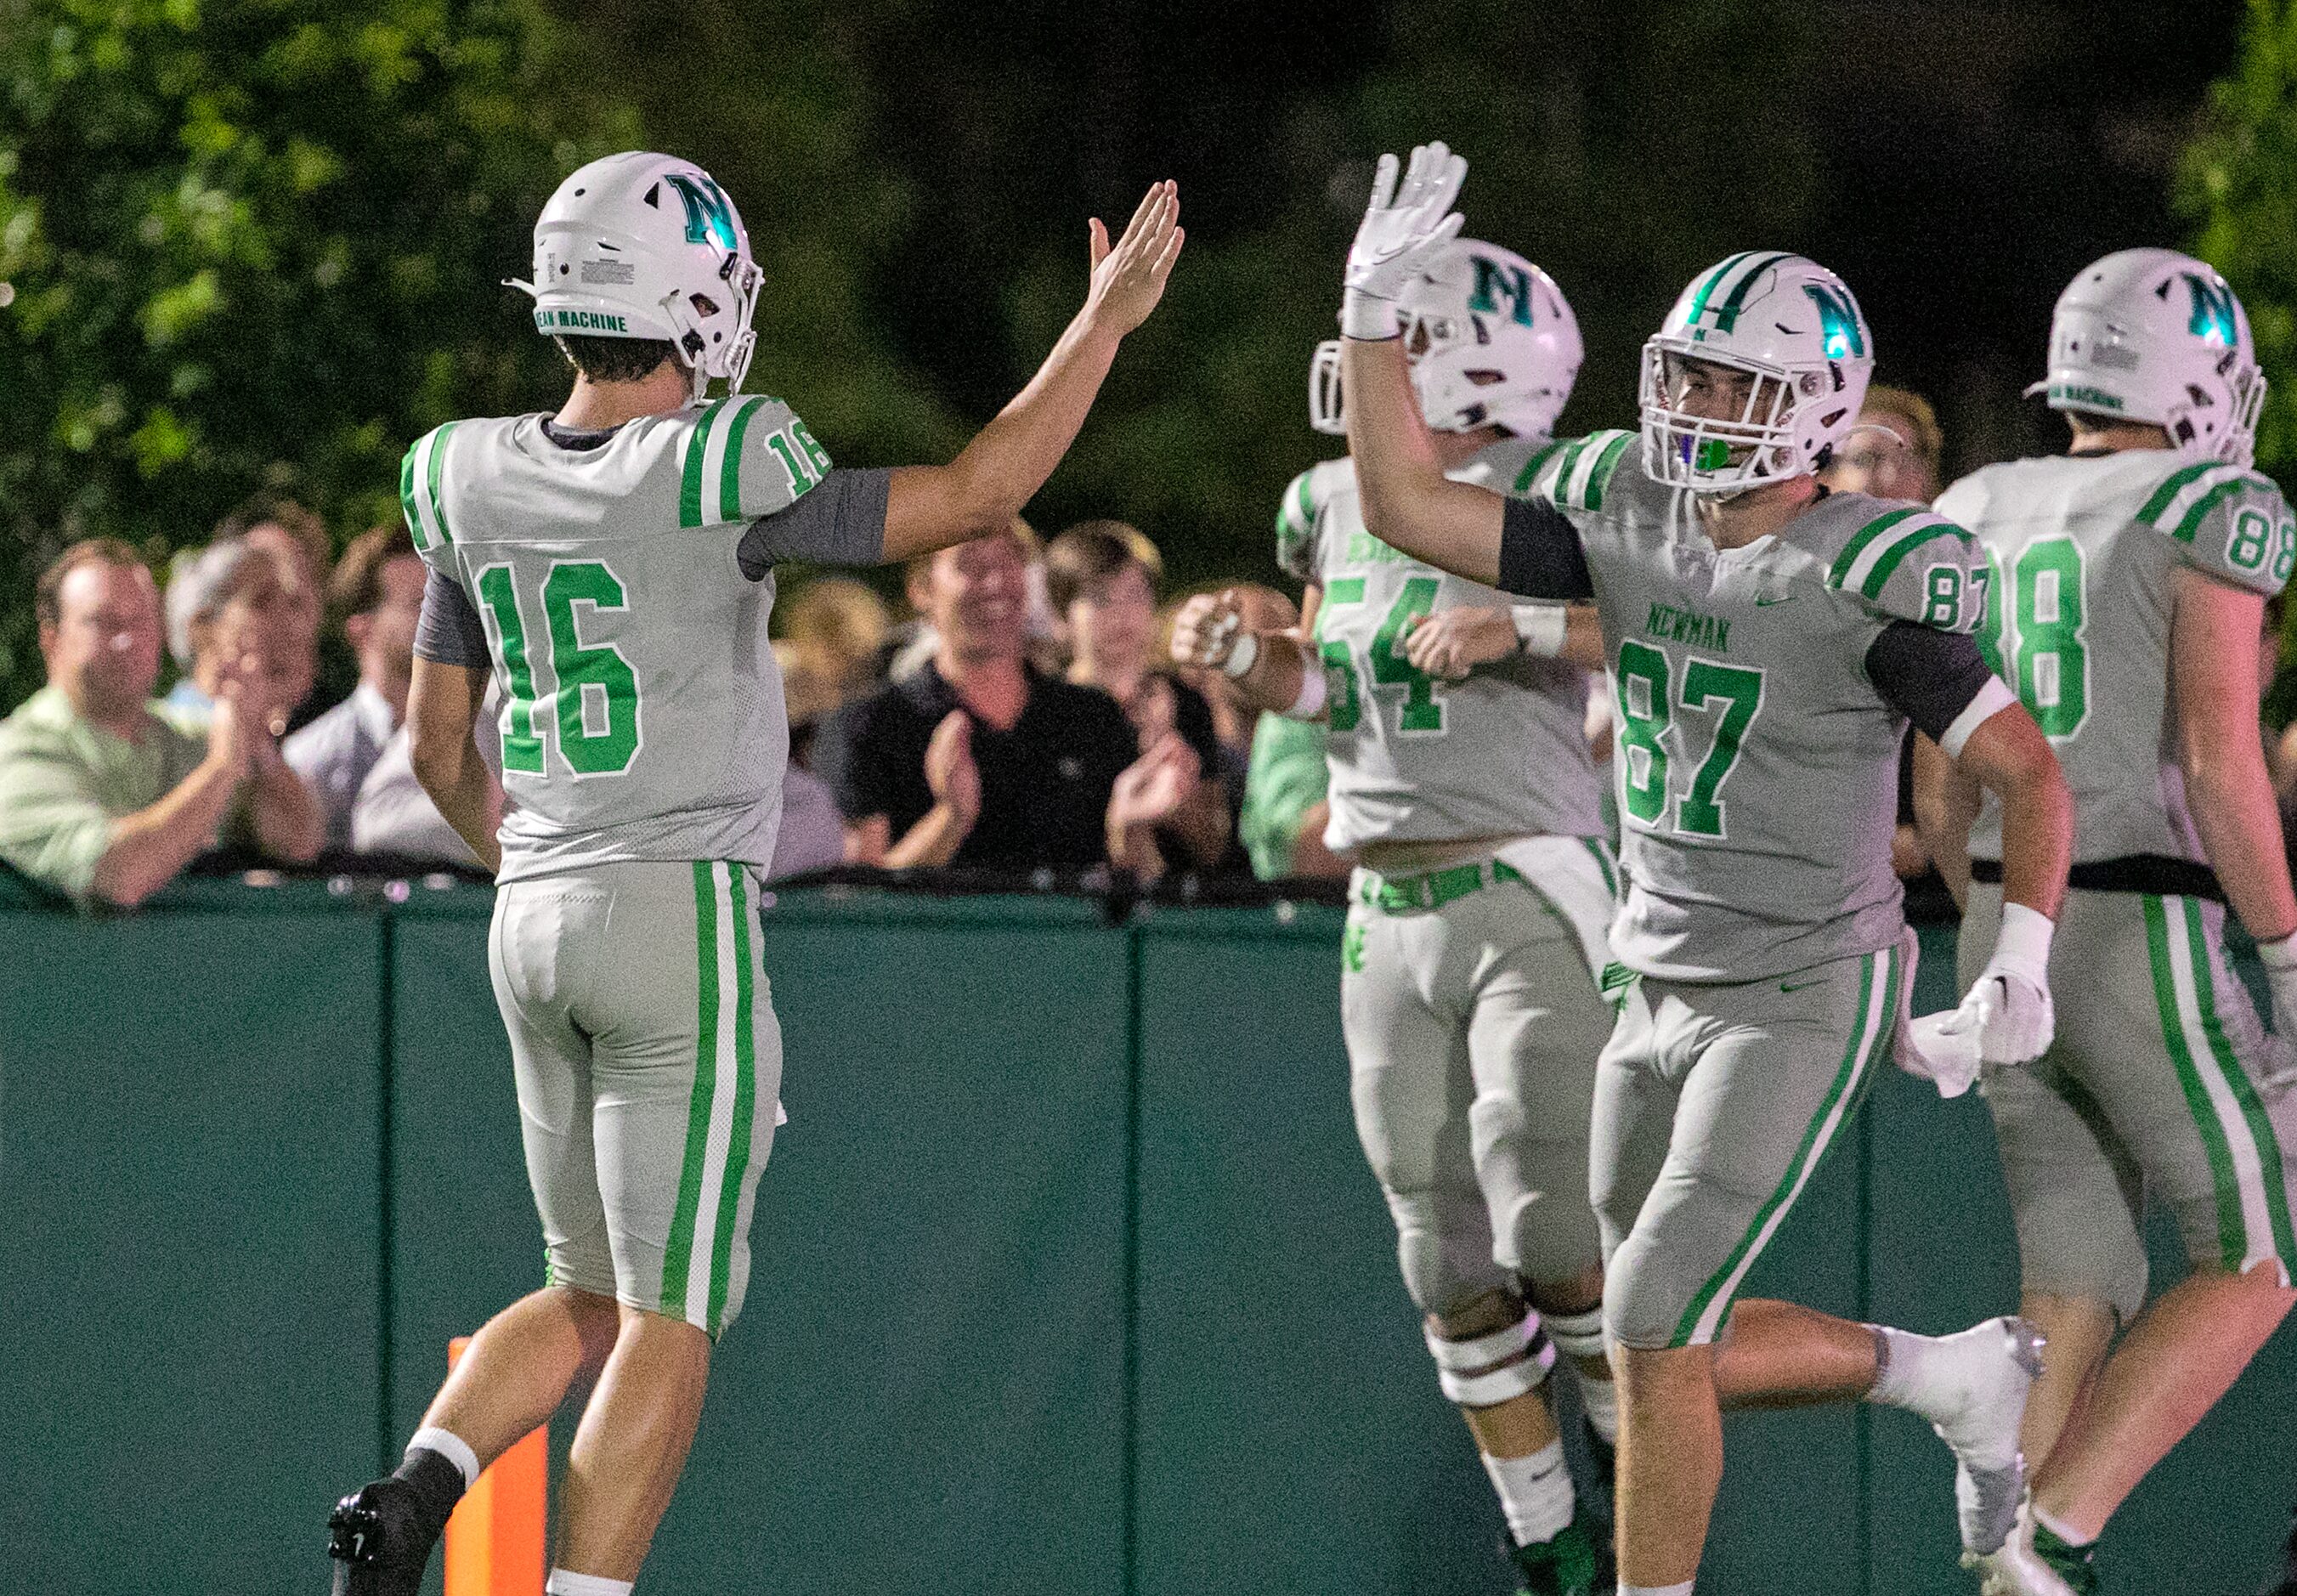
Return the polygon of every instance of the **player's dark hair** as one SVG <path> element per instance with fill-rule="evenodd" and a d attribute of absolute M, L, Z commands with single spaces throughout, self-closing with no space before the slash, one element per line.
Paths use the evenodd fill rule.
<path fill-rule="evenodd" d="M 564 357 L 582 375 L 595 382 L 635 382 L 650 376 L 664 361 L 673 359 L 674 347 L 669 341 L 632 339 L 576 334 L 557 334 L 553 337 Z"/>

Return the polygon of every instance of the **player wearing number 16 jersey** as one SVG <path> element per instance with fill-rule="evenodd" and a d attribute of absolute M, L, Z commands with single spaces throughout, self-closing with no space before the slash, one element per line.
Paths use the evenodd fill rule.
<path fill-rule="evenodd" d="M 1312 466 L 1287 489 L 1277 518 L 1278 562 L 1305 584 L 1302 632 L 1243 637 L 1235 595 L 1191 599 L 1176 621 L 1173 646 L 1183 662 L 1225 670 L 1256 708 L 1324 719 L 1330 729 L 1330 847 L 1357 856 L 1338 983 L 1356 1127 L 1398 1231 L 1398 1259 L 1445 1395 L 1461 1408 L 1499 1496 L 1525 1596 L 1585 1596 L 1607 1589 L 1601 1539 L 1581 1518 L 1544 1386 L 1559 1352 L 1570 1362 L 1599 1452 L 1616 1437 L 1616 1408 L 1601 1332 L 1600 1245 L 1587 1197 L 1586 1136 L 1596 1061 L 1610 1020 L 1598 987 L 1615 868 L 1601 842 L 1597 780 L 1585 737 L 1586 670 L 1550 657 L 1527 657 L 1516 627 L 1564 639 L 1560 605 L 1515 616 L 1503 594 L 1403 555 L 1368 532 L 1348 460 Z M 1577 322 L 1554 283 L 1533 263 L 1490 244 L 1461 240 L 1409 285 L 1404 305 L 1414 390 L 1455 477 L 1503 492 L 1530 480 L 1581 363 Z M 1319 347 L 1312 370 L 1312 425 L 1343 432 L 1338 341 Z M 1439 680 L 1413 657 L 1444 635 L 1478 664 Z"/>
<path fill-rule="evenodd" d="M 713 1343 L 739 1312 L 747 1283 L 751 1204 L 775 1131 L 782 1051 L 760 954 L 757 884 L 775 843 L 788 727 L 768 632 L 776 561 L 793 556 L 853 565 L 898 561 L 1008 526 L 1068 448 L 1124 336 L 1154 308 L 1181 242 L 1173 186 L 1153 186 L 1116 244 L 1093 222 L 1088 300 L 1030 385 L 947 467 L 840 471 L 780 400 L 742 395 L 762 276 L 735 206 L 699 167 L 665 155 L 630 152 L 580 168 L 551 199 L 535 230 L 534 318 L 578 369 L 572 393 L 556 414 L 448 424 L 416 442 L 401 477 L 407 519 L 430 574 L 408 710 L 415 770 L 445 817 L 498 873 L 490 967 L 513 1051 L 528 1169 L 547 1240 L 546 1286 L 489 1320 L 427 1412 L 399 1470 L 343 1500 L 332 1520 L 338 1596 L 413 1596 L 452 1503 L 486 1464 L 549 1415 L 577 1380 L 597 1381 L 572 1445 L 548 1590 L 556 1596 L 622 1596 L 635 1581 L 695 1432 Z M 499 695 L 503 784 L 515 806 L 498 836 L 489 827 L 472 723 L 489 680 Z"/>
<path fill-rule="evenodd" d="M 1986 1085 L 2019 1231 L 2024 1313 L 2045 1328 L 2053 1351 L 2025 1419 L 2025 1450 L 2036 1470 L 2031 1516 L 1986 1569 L 1987 1590 L 2001 1596 L 2057 1596 L 2096 1588 L 2089 1555 L 2111 1513 L 2229 1384 L 2290 1308 L 2297 1185 L 2297 1085 L 2227 963 L 2222 934 L 2228 904 L 2260 939 L 2283 1034 L 2297 1014 L 2297 908 L 2257 726 L 2257 651 L 2261 610 L 2297 564 L 2297 519 L 2275 485 L 2248 466 L 2262 388 L 2242 305 L 2213 268 L 2184 254 L 2148 248 L 2120 251 L 2085 267 L 2057 302 L 2044 390 L 2073 430 L 2068 455 L 1991 465 L 1952 486 L 1938 504 L 1985 544 L 1995 590 L 1982 641 L 2055 746 L 2076 801 L 2078 851 L 2052 959 L 2064 1017 L 2051 1051 L 2030 1067 L 1989 1070 Z M 1964 948 L 1985 947 L 2002 915 L 2002 826 L 1990 802 L 1969 831 Z M 1953 874 L 1977 798 L 1924 750 L 1917 791 L 1941 867 Z M 2149 1306 L 2141 1217 L 2150 1190 L 2176 1214 L 2193 1271 Z"/>
<path fill-rule="evenodd" d="M 2005 799 L 2013 916 L 1951 1032 L 1976 1034 L 1988 1057 L 2023 1060 L 2047 1043 L 2050 1009 L 2042 968 L 2071 844 L 2071 805 L 2046 742 L 1969 638 L 1983 611 L 1976 548 L 1963 531 L 1918 507 L 1823 491 L 1813 476 L 1854 425 L 1873 362 L 1867 325 L 1842 281 L 1798 255 L 1748 251 L 1700 275 L 1644 350 L 1642 436 L 1602 435 L 1550 462 L 1529 499 L 1504 498 L 1447 478 L 1412 408 L 1394 308 L 1399 287 L 1460 226 L 1448 209 L 1465 166 L 1438 144 L 1417 151 L 1399 195 L 1395 159 L 1386 157 L 1348 264 L 1343 323 L 1351 443 L 1371 531 L 1418 557 L 1527 597 L 1594 602 L 1614 675 L 1626 894 L 1610 932 L 1620 1017 L 1599 1065 L 1589 1157 L 1606 1255 L 1605 1314 L 1622 1386 L 1618 1549 L 1621 1596 L 1689 1596 L 1722 1463 L 1718 1402 L 1873 1399 L 1929 1417 L 1957 1455 L 1965 1544 L 1991 1551 L 2014 1521 L 2021 1479 L 2014 1423 L 2038 1353 L 2021 1324 L 1998 1320 L 1941 1340 L 1848 1323 L 1783 1304 L 1750 1304 L 1733 1320 L 1732 1298 L 1895 1043 L 1912 962 L 1890 858 L 1899 736 L 1912 720 Z"/>

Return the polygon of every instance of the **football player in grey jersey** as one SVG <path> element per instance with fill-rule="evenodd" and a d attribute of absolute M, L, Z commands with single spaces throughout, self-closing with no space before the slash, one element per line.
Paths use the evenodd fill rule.
<path fill-rule="evenodd" d="M 1195 597 L 1176 616 L 1173 652 L 1182 662 L 1224 670 L 1253 707 L 1327 722 L 1330 847 L 1356 855 L 1339 990 L 1358 1132 L 1396 1223 L 1403 1279 L 1424 1320 L 1441 1390 L 1462 1410 L 1500 1500 L 1522 1590 L 1529 1596 L 1568 1596 L 1607 1587 L 1601 1537 L 1575 1519 L 1575 1493 L 1544 1385 L 1559 1350 L 1573 1362 L 1599 1452 L 1615 1443 L 1617 1410 L 1602 1337 L 1600 1241 L 1587 1197 L 1586 1136 L 1596 1061 L 1611 1017 L 1598 987 L 1614 881 L 1585 737 L 1585 670 L 1522 649 L 1506 596 L 1383 546 L 1363 526 L 1354 473 L 1344 457 L 1304 471 L 1285 491 L 1276 521 L 1279 562 L 1306 586 L 1298 630 L 1247 633 L 1238 594 Z M 1407 288 L 1403 304 L 1414 391 L 1453 476 L 1506 493 L 1535 473 L 1582 358 L 1576 320 L 1554 284 L 1533 263 L 1490 244 L 1458 240 Z M 1337 341 L 1319 348 L 1312 370 L 1312 425 L 1344 433 Z M 1565 613 L 1553 605 L 1524 608 L 1524 629 L 1561 638 Z"/>
<path fill-rule="evenodd" d="M 759 951 L 757 886 L 775 841 L 788 728 L 768 629 L 777 560 L 893 563 L 1008 526 L 1069 448 L 1124 335 L 1154 309 L 1181 243 L 1174 185 L 1155 185 L 1116 243 L 1091 222 L 1087 300 L 1033 381 L 948 466 L 838 471 L 786 405 L 742 393 L 762 277 L 733 202 L 692 162 L 635 152 L 583 166 L 552 197 L 535 230 L 535 322 L 577 368 L 572 393 L 555 414 L 448 424 L 416 442 L 402 473 L 403 507 L 429 576 L 408 712 L 414 769 L 440 811 L 498 877 L 490 966 L 512 1045 L 528 1166 L 547 1240 L 546 1285 L 489 1320 L 439 1393 L 397 1472 L 343 1499 L 331 1521 L 338 1596 L 413 1596 L 453 1503 L 484 1466 L 549 1416 L 577 1381 L 597 1382 L 571 1446 L 548 1588 L 553 1596 L 622 1596 L 634 1583 L 696 1431 L 713 1343 L 738 1312 L 746 1285 L 751 1204 L 778 1123 L 781 1045 Z M 490 681 L 499 693 L 503 785 L 515 808 L 496 835 L 473 726 Z"/>
<path fill-rule="evenodd" d="M 1969 638 L 1984 611 L 1978 552 L 1965 532 L 1920 507 L 1822 491 L 1813 475 L 1853 425 L 1873 363 L 1868 331 L 1852 295 L 1833 274 L 1783 251 L 1734 255 L 1693 281 L 1644 350 L 1642 436 L 1599 433 L 1550 460 L 1526 499 L 1453 481 L 1414 411 L 1395 312 L 1401 286 L 1460 226 L 1450 209 L 1466 163 L 1436 144 L 1417 151 L 1399 193 L 1395 158 L 1384 158 L 1348 264 L 1342 317 L 1351 446 L 1370 531 L 1416 557 L 1527 598 L 1593 600 L 1614 676 L 1626 894 L 1610 934 L 1618 1023 L 1600 1062 L 1589 1157 L 1606 1254 L 1605 1315 L 1621 1386 L 1618 1548 L 1621 1596 L 1689 1596 L 1722 1464 L 1718 1404 L 1868 1399 L 1929 1418 L 1955 1454 L 1964 1546 L 1991 1552 L 2013 1526 L 2023 1480 L 2013 1419 L 2040 1360 L 2023 1321 L 1998 1319 L 1942 1339 L 1841 1321 L 1787 1304 L 1750 1304 L 1732 1320 L 1732 1298 L 1900 1033 L 1913 951 L 1889 860 L 1899 736 L 1912 720 L 2004 802 L 2007 902 L 2000 940 L 1962 1007 L 1938 1027 L 1946 1043 L 2012 1063 L 2038 1055 L 2052 1032 L 2045 960 L 2071 849 L 2071 806 L 2046 742 Z"/>
<path fill-rule="evenodd" d="M 2297 1020 L 2297 905 L 2256 720 L 2261 609 L 2297 567 L 2297 519 L 2275 484 L 2249 468 L 2262 388 L 2243 306 L 2211 267 L 2169 250 L 2119 251 L 2083 269 L 2057 301 L 2044 390 L 2072 430 L 2067 455 L 1991 465 L 1953 485 L 1937 506 L 1981 540 L 1992 568 L 1992 598 L 1980 643 L 2054 745 L 2075 798 L 2079 846 L 2053 954 L 2053 985 L 2070 997 L 2052 1049 L 2029 1067 L 1989 1069 L 1986 1087 L 2019 1230 L 2024 1313 L 2046 1331 L 2052 1353 L 2024 1419 L 2024 1450 L 2035 1470 L 2030 1513 L 1985 1569 L 1994 1596 L 2059 1596 L 2097 1589 L 2090 1553 L 2120 1501 L 2225 1391 L 2291 1308 L 2297 1083 L 2287 1047 L 2266 1034 L 2225 953 L 2228 905 L 2259 939 L 2282 1038 Z M 1964 947 L 1983 949 L 2004 913 L 2002 819 L 1933 748 L 1918 752 L 1917 800 L 1942 868 L 1966 899 Z M 2142 1212 L 2149 1190 L 2176 1214 L 2193 1270 L 2148 1306 Z"/>

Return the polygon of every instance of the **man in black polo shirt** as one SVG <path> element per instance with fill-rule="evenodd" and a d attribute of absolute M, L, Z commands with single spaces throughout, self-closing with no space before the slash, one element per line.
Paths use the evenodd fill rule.
<path fill-rule="evenodd" d="M 846 819 L 846 856 L 854 862 L 895 868 L 948 865 L 991 868 L 1083 868 L 1105 862 L 1149 876 L 1162 871 L 1152 830 L 1182 804 L 1198 779 L 1198 756 L 1170 732 L 1143 751 L 1124 712 L 1107 694 L 1038 673 L 1025 660 L 1028 547 L 1018 528 L 921 558 L 910 571 L 909 596 L 939 638 L 934 656 L 922 670 L 840 711 L 821 731 L 813 756 Z"/>

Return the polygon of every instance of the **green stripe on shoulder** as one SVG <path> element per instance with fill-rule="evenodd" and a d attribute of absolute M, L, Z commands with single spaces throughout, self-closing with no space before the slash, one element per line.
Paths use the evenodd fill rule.
<path fill-rule="evenodd" d="M 1519 497 L 1531 492 L 1541 473 L 1549 462 L 1568 447 L 1567 440 L 1556 440 L 1550 442 L 1534 453 L 1518 473 L 1511 491 Z"/>
<path fill-rule="evenodd" d="M 1919 506 L 1909 506 L 1884 514 L 1868 522 L 1847 542 L 1828 572 L 1829 584 L 1840 588 L 1845 584 L 1854 565 L 1866 548 L 1901 522 L 1922 512 Z"/>
<path fill-rule="evenodd" d="M 450 422 L 440 426 L 433 434 L 429 457 L 426 486 L 432 514 L 442 542 L 450 545 L 454 540 L 444 506 L 441 489 L 443 465 L 450 437 L 461 423 Z"/>
<path fill-rule="evenodd" d="M 1859 590 L 1870 601 L 1878 600 L 1895 571 L 1914 550 L 1943 537 L 1958 540 L 1967 559 L 1974 554 L 1973 539 L 1964 530 L 1943 521 L 1914 530 L 1887 549 L 1876 562 Z"/>
<path fill-rule="evenodd" d="M 417 553 L 425 555 L 429 550 L 429 541 L 423 527 L 415 493 L 416 462 L 423 440 L 419 439 L 406 450 L 402 462 L 399 492 L 403 515 Z"/>
<path fill-rule="evenodd" d="M 2277 492 L 2277 488 L 2266 479 L 2243 474 L 2235 476 L 2212 488 L 2194 504 L 2171 534 L 2178 541 L 2192 543 L 2212 510 L 2226 500 L 2245 490 L 2264 489 Z"/>
<path fill-rule="evenodd" d="M 2179 469 L 2164 480 L 2138 512 L 2138 520 L 2158 525 L 2158 519 L 2186 488 L 2201 475 L 2216 467 L 2217 462 L 2205 462 Z"/>
<path fill-rule="evenodd" d="M 697 528 L 704 523 L 704 477 L 709 435 L 717 418 L 729 401 L 722 399 L 709 404 L 696 420 L 688 436 L 683 467 L 679 508 L 680 528 Z"/>
<path fill-rule="evenodd" d="M 738 402 L 727 425 L 720 476 L 720 518 L 721 522 L 737 522 L 745 518 L 740 492 L 740 470 L 745 436 L 752 419 L 766 402 L 762 397 L 752 397 Z"/>
<path fill-rule="evenodd" d="M 1605 446 L 1589 474 L 1584 495 L 1585 508 L 1592 512 L 1601 510 L 1606 489 L 1625 451 L 1636 434 L 1620 430 L 1611 436 L 1611 440 Z"/>

